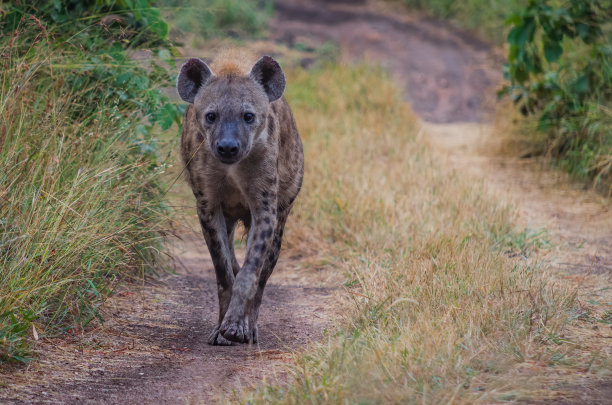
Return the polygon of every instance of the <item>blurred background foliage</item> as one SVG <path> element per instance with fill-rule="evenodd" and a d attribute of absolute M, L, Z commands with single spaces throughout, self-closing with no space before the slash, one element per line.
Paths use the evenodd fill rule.
<path fill-rule="evenodd" d="M 604 192 L 610 194 L 612 179 L 612 24 L 612 0 L 575 0 L 559 3 L 543 0 L 531 0 L 527 7 L 509 17 L 506 22 L 512 27 L 508 35 L 509 51 L 504 73 L 510 84 L 503 88 L 499 95 L 510 95 L 514 103 L 524 115 L 532 117 L 536 122 L 536 130 L 526 141 L 529 155 L 546 155 L 551 157 L 572 174 L 581 179 L 585 179 Z"/>
<path fill-rule="evenodd" d="M 519 111 L 526 116 L 516 134 L 522 156 L 545 156 L 578 179 L 607 195 L 612 195 L 612 0 L 469 0 L 460 2 L 449 0 L 401 0 L 406 4 L 438 17 L 449 20 L 456 26 L 469 29 L 479 36 L 504 46 L 508 50 L 507 63 L 504 69 L 505 78 L 510 82 L 499 94 L 511 96 Z"/>
<path fill-rule="evenodd" d="M 252 1 L 236 0 L 192 0 L 188 1 L 172 0 L 159 0 L 158 3 L 164 14 L 171 22 L 173 37 L 180 38 L 191 35 L 201 39 L 208 39 L 214 37 L 228 37 L 236 39 L 247 38 L 251 39 L 264 35 L 268 20 L 273 12 L 273 2 L 269 0 Z"/>

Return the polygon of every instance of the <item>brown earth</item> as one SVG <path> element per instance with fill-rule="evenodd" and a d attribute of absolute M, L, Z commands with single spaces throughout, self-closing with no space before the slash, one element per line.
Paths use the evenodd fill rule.
<path fill-rule="evenodd" d="M 96 330 L 67 338 L 43 340 L 37 348 L 40 354 L 37 360 L 27 365 L 4 368 L 1 372 L 0 403 L 107 403 L 111 404 L 176 403 L 209 403 L 222 395 L 231 396 L 233 389 L 249 386 L 267 376 L 274 376 L 274 364 L 291 361 L 290 351 L 304 346 L 313 339 L 320 339 L 325 328 L 330 326 L 337 288 L 323 286 L 324 282 L 314 282 L 299 267 L 298 258 L 282 258 L 266 290 L 259 321 L 260 341 L 257 345 L 211 346 L 205 342 L 217 318 L 216 281 L 208 253 L 201 237 L 190 232 L 173 252 L 180 262 L 176 263 L 176 275 L 168 275 L 153 283 L 141 287 L 130 285 L 122 289 L 106 303 L 101 315 L 109 320 Z"/>
<path fill-rule="evenodd" d="M 132 285 L 122 289 L 103 307 L 104 325 L 68 338 L 41 340 L 38 345 L 39 359 L 27 365 L 0 368 L 0 403 L 174 403 L 209 402 L 238 388 L 255 384 L 275 372 L 273 365 L 290 361 L 290 351 L 304 346 L 308 341 L 321 338 L 326 327 L 332 326 L 341 290 L 337 281 L 329 281 L 308 267 L 307 260 L 284 252 L 266 291 L 260 321 L 260 343 L 256 346 L 239 345 L 228 347 L 207 346 L 206 339 L 216 316 L 215 276 L 201 236 L 190 230 L 176 244 L 177 272 L 140 287 Z M 550 264 L 552 278 L 578 287 L 579 300 L 595 314 L 610 310 L 612 263 L 612 213 L 608 200 L 574 185 L 560 173 L 542 169 L 538 161 L 496 157 L 489 152 L 492 126 L 475 124 L 492 112 L 492 89 L 500 82 L 500 51 L 442 22 L 370 1 L 283 1 L 276 4 L 277 15 L 271 23 L 271 39 L 291 47 L 315 48 L 329 41 L 338 44 L 344 59 L 351 61 L 362 59 L 385 66 L 406 90 L 406 99 L 426 122 L 422 134 L 438 153 L 439 158 L 450 162 L 460 174 L 472 177 L 519 208 L 518 224 L 533 229 L 545 228 L 553 247 L 537 256 Z M 610 397 L 610 377 L 586 370 L 568 376 L 557 370 L 522 364 L 514 371 L 535 398 L 551 401 L 604 403 Z M 600 348 L 602 355 L 610 356 L 610 325 L 603 325 L 598 329 L 575 327 L 571 332 L 586 342 L 583 351 Z M 188 223 L 197 224 L 189 208 L 185 208 Z M 313 60 L 304 59 L 302 64 L 307 65 Z"/>
<path fill-rule="evenodd" d="M 396 81 L 406 87 L 406 99 L 422 119 L 432 122 L 479 122 L 489 110 L 487 103 L 492 87 L 497 85 L 501 79 L 502 58 L 494 47 L 441 21 L 421 15 L 409 14 L 404 8 L 394 9 L 386 2 L 336 1 L 283 1 L 276 4 L 277 17 L 271 25 L 273 39 L 294 46 L 318 47 L 328 42 L 338 44 L 344 57 L 350 61 L 363 60 L 384 66 L 393 74 Z"/>

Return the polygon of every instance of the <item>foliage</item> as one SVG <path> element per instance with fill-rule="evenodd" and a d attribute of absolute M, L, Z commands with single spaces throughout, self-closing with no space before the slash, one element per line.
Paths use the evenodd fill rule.
<path fill-rule="evenodd" d="M 158 258 L 165 207 L 162 198 L 163 183 L 160 178 L 165 158 L 158 147 L 159 128 L 166 129 L 179 119 L 180 110 L 169 102 L 158 87 L 169 83 L 172 78 L 154 59 L 147 68 L 132 60 L 137 47 L 154 46 L 165 63 L 172 64 L 171 50 L 166 41 L 168 28 L 159 11 L 150 7 L 147 1 L 70 1 L 2 3 L 0 26 L 0 51 L 3 66 L 0 75 L 0 360 L 27 360 L 30 352 L 28 335 L 36 328 L 44 336 L 82 327 L 99 316 L 98 308 L 122 274 L 124 278 L 153 269 Z"/>
<path fill-rule="evenodd" d="M 574 174 L 580 177 L 593 179 L 596 186 L 608 186 L 612 179 L 612 112 L 610 108 L 612 100 L 612 44 L 610 27 L 606 26 L 612 18 L 612 3 L 608 0 L 573 0 L 554 5 L 548 0 L 531 0 L 526 8 L 508 19 L 513 28 L 508 34 L 509 52 L 505 73 L 511 84 L 503 89 L 500 94 L 509 94 L 524 115 L 533 115 L 538 119 L 538 130 L 549 135 L 538 153 L 546 153 L 558 159 Z"/>
<path fill-rule="evenodd" d="M 159 0 L 160 6 L 165 10 L 165 14 L 172 23 L 173 28 L 184 34 L 194 34 L 202 38 L 209 38 L 223 36 L 243 38 L 247 37 L 252 39 L 264 30 L 268 19 L 272 13 L 272 0 L 261 1 L 249 0 L 191 0 L 187 1 L 173 0 Z"/>

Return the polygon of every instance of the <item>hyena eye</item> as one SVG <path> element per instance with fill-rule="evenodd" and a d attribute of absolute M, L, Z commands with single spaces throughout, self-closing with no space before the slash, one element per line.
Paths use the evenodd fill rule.
<path fill-rule="evenodd" d="M 255 115 L 252 113 L 245 113 L 243 117 L 245 122 L 248 123 L 252 123 L 254 121 Z"/>
<path fill-rule="evenodd" d="M 207 122 L 212 124 L 216 119 L 216 114 L 212 112 L 208 113 L 205 116 Z"/>

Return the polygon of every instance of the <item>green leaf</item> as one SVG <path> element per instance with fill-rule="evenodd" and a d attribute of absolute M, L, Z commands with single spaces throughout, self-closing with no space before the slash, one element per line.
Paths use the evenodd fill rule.
<path fill-rule="evenodd" d="M 587 74 L 583 74 L 576 80 L 574 84 L 574 88 L 577 93 L 585 93 L 589 91 L 589 77 Z"/>
<path fill-rule="evenodd" d="M 561 46 L 558 42 L 545 42 L 544 45 L 544 51 L 545 57 L 548 62 L 555 62 L 559 59 L 563 52 L 563 50 Z"/>
<path fill-rule="evenodd" d="M 584 40 L 589 36 L 589 26 L 583 23 L 579 23 L 577 26 L 577 31 L 580 38 Z"/>
<path fill-rule="evenodd" d="M 514 14 L 507 18 L 504 23 L 506 26 L 511 25 L 512 25 L 516 26 L 520 24 L 522 20 L 521 16 L 518 14 Z"/>
<path fill-rule="evenodd" d="M 156 8 L 148 8 L 141 11 L 142 18 L 147 21 L 145 21 L 145 25 L 153 32 L 158 36 L 163 39 L 167 39 L 169 31 L 169 27 L 165 19 L 161 16 L 161 12 Z"/>
<path fill-rule="evenodd" d="M 173 104 L 167 103 L 162 108 L 157 114 L 155 114 L 154 120 L 158 123 L 163 130 L 169 129 L 176 120 L 177 116 L 177 112 L 176 108 Z"/>
<path fill-rule="evenodd" d="M 514 27 L 508 35 L 508 42 L 513 45 L 520 46 L 524 46 L 528 42 L 532 41 L 536 26 L 535 20 L 532 16 L 524 19 L 522 24 Z"/>
<path fill-rule="evenodd" d="M 524 64 L 518 64 L 514 66 L 513 65 L 510 71 L 511 75 L 514 79 L 515 80 L 522 84 L 523 83 L 529 79 L 529 74 Z"/>

